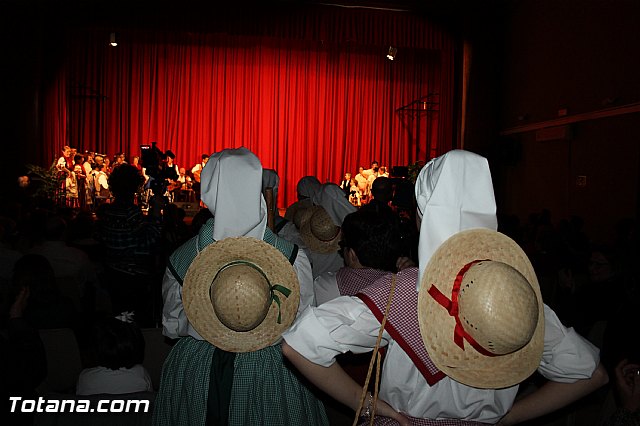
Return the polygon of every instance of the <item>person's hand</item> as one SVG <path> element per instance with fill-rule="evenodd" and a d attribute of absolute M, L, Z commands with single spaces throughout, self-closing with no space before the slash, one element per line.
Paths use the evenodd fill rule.
<path fill-rule="evenodd" d="M 375 415 L 393 418 L 395 420 L 402 426 L 410 426 L 411 424 L 409 418 L 402 414 L 398 412 L 389 405 L 385 401 L 378 399 L 375 409 Z"/>
<path fill-rule="evenodd" d="M 22 287 L 19 292 L 14 302 L 11 306 L 9 312 L 9 318 L 13 319 L 17 318 L 21 318 L 25 308 L 26 308 L 28 299 L 30 292 L 29 287 Z"/>
<path fill-rule="evenodd" d="M 396 263 L 396 266 L 399 272 L 403 270 L 411 267 L 415 267 L 416 265 L 412 260 L 411 258 L 404 256 L 400 256 L 402 257 L 399 257 Z"/>
<path fill-rule="evenodd" d="M 615 372 L 616 381 L 615 386 L 620 398 L 621 403 L 623 408 L 631 412 L 636 412 L 640 407 L 640 365 L 638 364 L 629 363 L 627 359 L 624 359 L 616 365 Z"/>

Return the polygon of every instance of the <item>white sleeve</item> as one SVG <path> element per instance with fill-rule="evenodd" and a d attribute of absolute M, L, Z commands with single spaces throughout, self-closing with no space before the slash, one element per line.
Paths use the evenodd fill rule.
<path fill-rule="evenodd" d="M 183 306 L 181 293 L 182 287 L 167 267 L 164 275 L 162 285 L 162 289 L 163 305 L 162 314 L 163 334 L 168 337 L 173 339 L 188 335 L 188 321 Z"/>
<path fill-rule="evenodd" d="M 599 363 L 599 349 L 577 333 L 573 328 L 566 328 L 560 321 L 552 309 L 544 304 L 545 324 L 544 349 L 542 359 L 538 371 L 546 378 L 553 381 L 567 383 L 572 383 L 580 379 L 589 379 Z"/>
<path fill-rule="evenodd" d="M 344 352 L 363 353 L 370 352 L 375 346 L 380 327 L 380 324 L 365 304 L 356 297 L 343 296 L 319 306 L 307 308 L 300 317 L 295 320 L 291 328 L 284 333 L 283 337 L 289 345 L 309 361 L 327 367 L 333 364 L 336 356 Z M 380 346 L 386 346 L 391 339 L 386 330 L 383 334 Z"/>
<path fill-rule="evenodd" d="M 336 272 L 327 272 L 317 277 L 314 281 L 314 290 L 316 306 L 334 299 L 341 296 L 339 290 L 337 283 Z"/>
<path fill-rule="evenodd" d="M 313 288 L 312 268 L 308 257 L 304 250 L 299 249 L 293 267 L 296 272 L 299 281 L 300 289 L 300 302 L 297 315 L 304 311 L 309 306 L 315 306 L 315 298 Z"/>

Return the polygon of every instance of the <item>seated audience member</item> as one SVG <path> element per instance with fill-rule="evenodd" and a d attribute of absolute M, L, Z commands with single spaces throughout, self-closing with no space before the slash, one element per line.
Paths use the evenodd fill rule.
<path fill-rule="evenodd" d="M 56 282 L 55 274 L 50 262 L 44 256 L 37 254 L 26 254 L 15 263 L 12 281 L 12 294 L 20 294 L 24 288 L 28 291 L 29 302 L 22 312 L 22 317 L 37 329 L 70 328 L 77 328 L 77 310 L 71 298 L 61 293 Z"/>
<path fill-rule="evenodd" d="M 78 302 L 87 287 L 91 287 L 97 283 L 97 275 L 95 267 L 85 252 L 77 248 L 69 246 L 66 242 L 68 226 L 67 221 L 58 215 L 45 219 L 44 241 L 37 244 L 31 249 L 30 253 L 44 256 L 49 262 L 54 272 L 56 280 L 65 287 L 59 289 Z"/>
<path fill-rule="evenodd" d="M 390 208 L 390 203 L 393 198 L 393 187 L 390 179 L 378 177 L 373 182 L 371 188 L 371 195 L 372 197 L 369 202 L 364 208 L 369 209 L 379 210 L 382 208 Z"/>
<path fill-rule="evenodd" d="M 342 236 L 339 244 L 341 254 L 344 259 L 345 266 L 334 272 L 327 272 L 317 277 L 314 281 L 314 290 L 316 298 L 316 306 L 342 295 L 353 296 L 361 290 L 386 274 L 396 272 L 398 259 L 400 258 L 400 238 L 397 226 L 397 221 L 390 209 L 385 212 L 378 212 L 370 210 L 362 210 L 346 215 L 341 228 Z"/>
<path fill-rule="evenodd" d="M 124 312 L 115 318 L 109 317 L 101 320 L 94 326 L 93 339 L 93 348 L 96 366 L 82 370 L 79 376 L 76 389 L 76 395 L 113 394 L 122 394 L 149 391 L 153 391 L 151 380 L 147 371 L 142 364 L 144 356 L 145 341 L 141 331 L 133 321 L 133 312 Z"/>
<path fill-rule="evenodd" d="M 0 406 L 0 422 L 4 425 L 33 425 L 33 412 L 10 411 L 12 403 L 9 397 L 20 397 L 24 399 L 38 399 L 36 388 L 40 385 L 47 375 L 47 366 L 45 350 L 38 332 L 22 315 L 30 303 L 30 288 L 22 287 L 10 304 L 8 315 L 8 323 L 4 326 L 6 333 L 0 333 L 0 398 L 2 402 Z"/>
<path fill-rule="evenodd" d="M 200 229 L 199 233 L 176 250 L 171 256 L 163 281 L 163 332 L 165 336 L 179 339 L 165 361 L 153 416 L 154 425 L 185 424 L 199 426 L 207 424 L 252 425 L 328 425 L 323 405 L 284 363 L 280 347 L 280 335 L 291 323 L 299 310 L 313 303 L 313 292 L 309 261 L 305 254 L 294 245 L 278 237 L 266 226 L 267 218 L 266 203 L 261 193 L 262 168 L 259 159 L 245 148 L 223 150 L 211 156 L 201 175 L 202 199 L 213 215 Z"/>
<path fill-rule="evenodd" d="M 513 424 L 544 415 L 567 405 L 605 384 L 609 378 L 599 362 L 598 349 L 572 330 L 564 327 L 551 309 L 544 305 L 534 269 L 524 252 L 514 241 L 497 232 L 496 209 L 487 159 L 465 151 L 455 150 L 433 160 L 421 170 L 416 188 L 420 225 L 419 268 L 410 267 L 380 279 L 354 297 L 343 296 L 305 311 L 284 335 L 283 354 L 316 386 L 365 417 L 375 415 L 380 424 L 391 424 L 391 418 L 401 425 L 426 424 L 433 421 Z M 380 328 L 388 302 L 390 307 L 380 342 L 386 349 L 377 403 L 334 362 L 336 356 L 348 350 L 361 354 L 376 348 Z M 516 401 L 518 385 L 537 369 L 549 382 Z M 462 168 L 469 173 L 458 174 Z"/>
<path fill-rule="evenodd" d="M 617 401 L 617 408 L 604 422 L 604 426 L 636 426 L 640 424 L 640 364 L 630 362 L 626 358 L 617 364 L 614 371 L 614 385 Z"/>
<path fill-rule="evenodd" d="M 7 292 L 13 271 L 14 265 L 22 256 L 22 253 L 14 248 L 11 241 L 13 235 L 17 230 L 17 224 L 14 220 L 0 216 L 0 303 L 2 303 L 4 297 Z"/>
<path fill-rule="evenodd" d="M 358 210 L 345 198 L 339 186 L 333 183 L 325 183 L 313 198 L 313 206 L 308 213 L 307 218 L 301 225 L 300 234 L 308 251 L 312 266 L 314 278 L 326 272 L 334 272 L 344 266 L 344 261 L 338 252 L 341 235 L 340 229 L 345 216 Z"/>

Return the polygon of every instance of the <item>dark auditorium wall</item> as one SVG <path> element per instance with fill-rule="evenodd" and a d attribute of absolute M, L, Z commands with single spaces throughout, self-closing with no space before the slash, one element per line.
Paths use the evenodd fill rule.
<path fill-rule="evenodd" d="M 558 110 L 567 109 L 567 117 L 640 102 L 640 24 L 640 2 L 633 0 L 523 0 L 509 2 L 503 36 L 503 64 L 500 87 L 499 130 L 504 131 L 520 126 L 547 121 L 558 117 Z M 532 131 L 497 137 L 490 150 L 496 183 L 498 203 L 503 213 L 516 214 L 523 222 L 533 212 L 548 208 L 555 223 L 576 214 L 584 218 L 586 234 L 599 241 L 610 241 L 614 225 L 620 218 L 637 217 L 639 198 L 640 131 L 640 112 L 594 119 L 571 124 L 569 137 L 543 141 Z M 586 176 L 586 186 L 581 186 L 578 182 L 580 176 Z"/>

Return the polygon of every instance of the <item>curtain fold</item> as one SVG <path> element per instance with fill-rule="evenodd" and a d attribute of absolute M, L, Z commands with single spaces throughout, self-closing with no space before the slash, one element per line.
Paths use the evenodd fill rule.
<path fill-rule="evenodd" d="M 315 7 L 269 16 L 230 16 L 212 23 L 215 32 L 142 30 L 120 31 L 120 44 L 115 48 L 106 45 L 108 31 L 96 29 L 69 31 L 67 55 L 45 94 L 44 128 L 45 146 L 42 155 L 45 162 L 57 157 L 61 146 L 67 144 L 82 150 L 95 151 L 112 155 L 119 151 L 131 156 L 139 154 L 139 145 L 156 141 L 159 148 L 177 153 L 176 162 L 189 170 L 202 156 L 226 148 L 244 146 L 257 153 L 264 167 L 276 169 L 281 179 L 278 207 L 285 207 L 296 199 L 296 182 L 305 175 L 315 175 L 322 181 L 339 182 L 346 170 L 355 174 L 360 166 L 367 168 L 373 159 L 387 166 L 406 165 L 444 153 L 453 147 L 454 41 L 446 32 L 429 23 L 426 18 L 398 12 Z M 438 94 L 437 112 L 404 114 L 396 109 L 429 94 Z M 395 62 L 385 59 L 388 46 L 399 47 Z"/>

